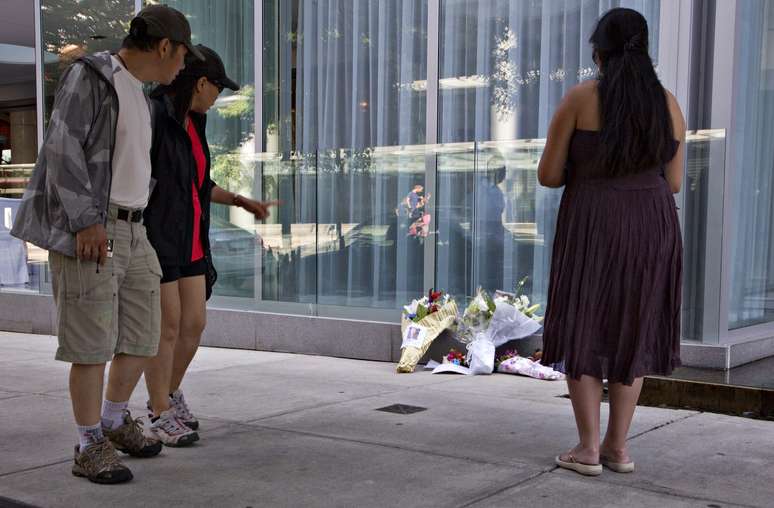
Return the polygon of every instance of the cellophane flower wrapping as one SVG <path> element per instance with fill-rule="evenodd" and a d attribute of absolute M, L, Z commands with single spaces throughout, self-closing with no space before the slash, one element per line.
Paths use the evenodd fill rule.
<path fill-rule="evenodd" d="M 498 363 L 497 372 L 509 374 L 515 374 L 527 376 L 537 379 L 546 380 L 561 380 L 565 379 L 565 375 L 547 366 L 543 366 L 538 362 L 519 356 L 515 356 Z"/>

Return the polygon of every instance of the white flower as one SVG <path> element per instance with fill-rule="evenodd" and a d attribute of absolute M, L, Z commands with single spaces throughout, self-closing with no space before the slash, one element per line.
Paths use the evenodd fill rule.
<path fill-rule="evenodd" d="M 530 306 L 530 302 L 529 298 L 525 295 L 522 295 L 520 298 L 521 305 L 525 308 L 527 308 Z"/>
<path fill-rule="evenodd" d="M 481 312 L 487 312 L 489 309 L 488 305 L 484 297 L 480 294 L 478 294 L 475 298 L 473 303 L 476 305 Z"/>
<path fill-rule="evenodd" d="M 404 311 L 406 315 L 415 315 L 418 307 L 418 301 L 414 300 L 412 303 L 403 307 Z"/>

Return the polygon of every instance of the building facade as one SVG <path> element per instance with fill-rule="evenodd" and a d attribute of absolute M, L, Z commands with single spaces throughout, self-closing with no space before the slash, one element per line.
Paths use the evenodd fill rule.
<path fill-rule="evenodd" d="M 463 300 L 478 288 L 510 290 L 526 277 L 525 291 L 538 303 L 545 303 L 553 233 L 561 192 L 539 186 L 536 172 L 549 120 L 566 90 L 596 73 L 588 40 L 597 18 L 612 6 L 632 7 L 644 14 L 650 25 L 649 47 L 663 84 L 679 98 L 688 122 L 686 173 L 683 190 L 676 198 L 684 233 L 683 356 L 686 363 L 724 369 L 774 354 L 774 245 L 774 94 L 774 3 L 763 0 L 254 0 L 166 0 L 189 17 L 195 39 L 220 53 L 230 75 L 243 86 L 237 93 L 224 92 L 209 115 L 208 135 L 213 155 L 212 177 L 224 188 L 260 199 L 282 201 L 269 219 L 258 224 L 245 212 L 214 206 L 211 240 L 219 281 L 210 304 L 207 344 L 391 360 L 400 352 L 398 324 L 401 306 L 435 286 Z M 145 4 L 142 0 L 6 0 L 20 8 L 29 5 L 34 35 L 33 55 L 35 108 L 32 125 L 41 141 L 59 75 L 80 53 L 117 48 L 132 16 Z M 45 253 L 26 245 L 27 281 L 9 279 L 0 289 L 0 328 L 49 332 L 53 323 Z M 0 202 L 11 218 L 14 195 Z M 20 259 L 9 254 L 9 266 Z"/>

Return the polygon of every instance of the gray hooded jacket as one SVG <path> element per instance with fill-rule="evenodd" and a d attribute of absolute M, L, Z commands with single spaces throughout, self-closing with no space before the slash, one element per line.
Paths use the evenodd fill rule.
<path fill-rule="evenodd" d="M 56 251 L 68 256 L 76 256 L 76 232 L 98 223 L 106 223 L 112 176 L 112 163 L 119 107 L 119 101 L 114 87 L 113 68 L 110 53 L 103 52 L 84 57 L 75 62 L 63 73 L 58 86 L 47 132 L 31 179 L 22 200 L 10 234 L 44 249 Z"/>

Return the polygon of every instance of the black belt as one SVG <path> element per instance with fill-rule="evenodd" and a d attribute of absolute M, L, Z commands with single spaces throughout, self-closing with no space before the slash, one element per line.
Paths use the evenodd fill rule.
<path fill-rule="evenodd" d="M 137 223 L 142 221 L 143 215 L 143 210 L 136 210 L 132 211 L 127 209 L 117 208 L 117 212 L 116 216 L 117 220 L 121 220 L 129 222 Z"/>

